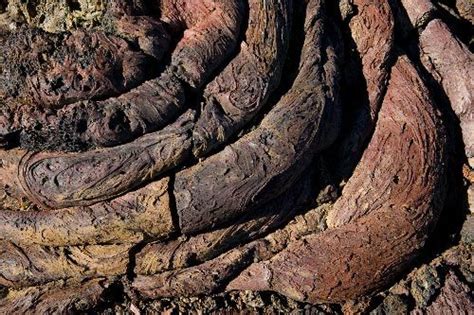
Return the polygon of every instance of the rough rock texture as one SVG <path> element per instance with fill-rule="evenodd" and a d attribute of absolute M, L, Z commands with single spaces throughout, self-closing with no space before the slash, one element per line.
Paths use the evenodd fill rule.
<path fill-rule="evenodd" d="M 283 251 L 271 259 L 251 266 L 228 285 L 230 289 L 274 290 L 296 299 L 314 302 L 319 300 L 336 301 L 359 297 L 383 286 L 386 280 L 395 275 L 416 253 L 416 249 L 422 247 L 427 238 L 422 235 L 432 230 L 444 201 L 444 170 L 441 166 L 445 161 L 444 149 L 446 142 L 445 133 L 440 120 L 433 107 L 426 90 L 412 65 L 404 58 L 400 58 L 392 70 L 392 75 L 373 137 L 352 177 L 346 185 L 341 197 L 330 211 L 328 217 L 328 225 L 335 228 L 319 234 L 311 235 L 291 244 Z M 367 186 L 385 188 L 381 191 L 360 189 Z M 409 143 L 406 153 L 398 146 L 402 143 Z M 417 86 L 412 90 L 404 90 L 407 85 Z M 400 159 L 398 163 L 394 158 L 398 152 Z M 416 121 L 408 117 L 418 117 Z M 420 129 L 420 124 L 427 128 Z"/>
<path fill-rule="evenodd" d="M 464 18 L 468 20 L 472 23 L 474 23 L 474 5 L 472 1 L 466 0 L 456 0 L 456 8 L 460 15 Z"/>
<path fill-rule="evenodd" d="M 101 297 L 108 284 L 105 279 L 94 279 L 81 284 L 77 284 L 64 282 L 51 286 L 32 287 L 24 290 L 9 292 L 8 296 L 1 300 L 0 304 L 0 308 L 4 313 L 17 314 L 36 313 L 34 314 L 69 314 L 86 311 L 92 308 L 101 301 Z"/>
<path fill-rule="evenodd" d="M 473 94 L 474 86 L 472 78 L 474 75 L 474 56 L 465 45 L 454 37 L 450 32 L 447 25 L 438 20 L 430 22 L 420 36 L 420 50 L 423 63 L 428 70 L 443 87 L 455 113 L 459 118 L 466 150 L 467 157 L 470 158 L 474 156 L 474 98 Z M 449 83 L 453 80 L 457 83 Z"/>
<path fill-rule="evenodd" d="M 473 103 L 474 99 L 473 94 L 474 86 L 472 78 L 474 74 L 474 56 L 467 46 L 452 33 L 447 25 L 441 19 L 436 19 L 434 13 L 436 9 L 433 5 L 430 0 L 422 0 L 420 5 L 410 1 L 406 1 L 405 8 L 409 18 L 416 29 L 420 27 L 419 46 L 420 58 L 423 64 L 433 77 L 443 88 L 454 112 L 459 117 L 467 157 L 471 159 L 474 155 L 474 108 Z"/>
<path fill-rule="evenodd" d="M 0 138 L 14 132 L 21 132 L 24 145 L 32 149 L 57 147 L 68 150 L 68 145 L 60 144 L 64 140 L 72 141 L 84 146 L 110 146 L 131 140 L 132 138 L 158 129 L 166 125 L 186 108 L 184 91 L 185 87 L 200 87 L 225 60 L 231 54 L 237 43 L 237 38 L 240 32 L 242 17 L 242 3 L 238 1 L 233 2 L 216 0 L 203 2 L 197 1 L 190 2 L 168 1 L 161 4 L 162 20 L 174 34 L 184 32 L 171 55 L 171 62 L 158 78 L 148 81 L 118 98 L 111 98 L 101 101 L 90 101 L 86 100 L 71 104 L 55 111 L 46 111 L 35 106 L 24 111 L 16 111 L 7 106 L 4 115 L 11 115 L 10 121 L 0 123 Z M 126 33 L 134 33 L 130 22 L 122 26 Z M 153 27 L 151 31 L 160 33 L 159 23 Z M 156 49 L 160 49 L 157 43 L 148 43 Z M 27 141 L 31 135 L 35 135 L 34 141 Z M 68 139 L 61 138 L 61 134 L 68 134 Z M 156 36 L 151 39 L 162 40 L 162 36 Z"/>
<path fill-rule="evenodd" d="M 334 153 L 334 157 L 338 162 L 334 172 L 343 179 L 350 176 L 362 153 L 363 149 L 375 127 L 379 110 L 385 94 L 391 66 L 394 61 L 394 51 L 395 22 L 391 7 L 388 2 L 354 1 L 353 5 L 357 8 L 357 13 L 349 19 L 350 47 L 354 50 L 349 53 L 347 65 L 352 70 L 344 72 L 347 86 L 347 91 L 343 97 L 347 108 L 342 126 L 343 137 L 341 137 Z M 355 86 L 354 82 L 360 83 Z"/>
<path fill-rule="evenodd" d="M 104 244 L 137 243 L 146 237 L 165 238 L 176 229 L 171 210 L 171 202 L 169 194 L 169 179 L 166 178 L 123 196 L 110 201 L 100 202 L 88 207 L 77 207 L 58 210 L 32 211 L 22 211 L 6 210 L 1 212 L 1 240 L 12 241 L 22 244 L 40 244 L 46 246 L 82 245 L 91 244 Z"/>
<path fill-rule="evenodd" d="M 126 272 L 128 261 L 128 254 L 132 245 L 89 246 L 54 248 L 39 246 L 21 246 L 11 243 L 3 242 L 0 257 L 0 262 L 2 270 L 1 275 L 0 284 L 4 286 L 13 287 L 24 287 L 37 285 L 63 279 L 76 278 L 86 279 L 99 274 L 106 276 L 120 275 Z"/>
<path fill-rule="evenodd" d="M 454 273 L 450 272 L 447 277 L 446 281 L 440 292 L 438 297 L 434 301 L 426 310 L 426 314 L 437 314 L 441 310 L 444 312 L 454 314 L 459 314 L 471 311 L 474 309 L 474 302 L 472 296 L 472 291 L 463 283 L 459 279 Z M 414 310 L 415 314 L 423 311 Z"/>
<path fill-rule="evenodd" d="M 96 32 L 90 33 L 82 30 L 78 30 L 66 35 L 47 35 L 41 31 L 29 29 L 22 29 L 2 39 L 0 52 L 2 56 L 0 84 L 0 95 L 6 98 L 5 102 L 16 110 L 20 107 L 16 104 L 39 103 L 46 107 L 58 107 L 84 99 L 99 99 L 120 94 L 136 86 L 151 76 L 149 65 L 153 63 L 152 57 L 140 51 L 135 50 L 130 43 L 118 37 L 108 35 L 102 32 Z M 163 54 L 168 48 L 167 36 L 163 34 L 163 41 L 156 44 L 161 53 L 155 57 L 161 58 Z M 157 32 L 166 33 L 162 26 L 156 23 Z M 156 63 L 160 60 L 155 58 Z"/>
<path fill-rule="evenodd" d="M 472 307 L 473 173 L 472 53 L 468 27 L 471 11 L 467 1 L 273 0 L 166 0 L 156 1 L 42 0 L 0 1 L 0 313 L 57 313 L 222 312 L 393 313 L 468 313 Z"/>
<path fill-rule="evenodd" d="M 174 191 L 181 230 L 185 233 L 194 233 L 218 226 L 258 205 L 262 204 L 279 195 L 283 189 L 287 188 L 308 165 L 316 153 L 327 147 L 334 140 L 339 122 L 337 67 L 336 51 L 332 43 L 322 37 L 327 28 L 324 13 L 315 5 L 312 12 L 307 14 L 304 29 L 305 35 L 298 72 L 292 87 L 286 94 L 268 113 L 257 128 L 223 150 L 195 166 L 177 174 Z"/>

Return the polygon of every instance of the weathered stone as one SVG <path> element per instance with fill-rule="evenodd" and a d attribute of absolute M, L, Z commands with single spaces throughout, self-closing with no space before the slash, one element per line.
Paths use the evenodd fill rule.
<path fill-rule="evenodd" d="M 451 212 L 441 218 L 458 218 L 472 200 L 472 168 L 462 168 L 467 199 L 459 201 L 459 208 L 444 202 L 445 194 L 464 197 L 461 174 L 457 163 L 465 162 L 464 157 L 450 156 L 462 145 L 449 106 L 458 117 L 467 156 L 471 163 L 471 86 L 472 54 L 447 25 L 448 19 L 460 19 L 456 13 L 449 17 L 430 1 L 306 0 L 299 2 L 288 0 L 132 0 L 96 1 L 0 0 L 0 309 L 2 313 L 72 313 L 102 310 L 101 302 L 125 296 L 114 312 L 139 312 L 147 306 L 146 300 L 166 297 L 160 307 L 149 311 L 172 311 L 173 306 L 196 304 L 187 311 L 215 311 L 225 306 L 241 311 L 245 305 L 257 312 L 272 304 L 271 312 L 337 313 L 341 312 L 379 313 L 436 312 L 435 307 L 458 313 L 472 305 L 464 282 L 472 282 L 472 219 L 469 215 L 462 230 L 451 226 L 449 220 L 434 230 L 442 209 Z M 411 268 L 420 254 L 438 253 L 438 242 L 445 246 L 457 245 L 405 277 L 397 286 L 380 294 Z M 346 303 L 342 306 L 303 304 L 288 298 L 309 302 Z M 466 11 L 458 0 L 458 12 L 466 17 Z M 223 296 L 234 296 L 232 303 Z"/>
<path fill-rule="evenodd" d="M 441 280 L 439 275 L 435 268 L 430 266 L 426 266 L 417 271 L 414 279 L 411 284 L 411 293 L 419 307 L 424 308 L 428 306 L 432 302 L 433 298 L 437 293 L 441 285 Z"/>

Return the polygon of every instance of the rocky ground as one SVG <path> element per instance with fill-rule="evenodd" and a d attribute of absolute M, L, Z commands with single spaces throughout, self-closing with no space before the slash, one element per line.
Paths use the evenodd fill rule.
<path fill-rule="evenodd" d="M 260 313 L 264 314 L 285 313 L 326 314 L 403 314 L 407 313 L 420 314 L 470 314 L 474 312 L 474 299 L 472 293 L 474 285 L 474 262 L 472 254 L 474 247 L 474 178 L 473 161 L 465 159 L 462 144 L 451 143 L 446 151 L 450 152 L 448 162 L 450 166 L 447 183 L 441 190 L 447 190 L 447 199 L 441 215 L 438 220 L 435 231 L 431 235 L 426 245 L 420 240 L 420 247 L 424 245 L 421 254 L 414 260 L 410 262 L 409 271 L 404 273 L 394 281 L 389 281 L 391 273 L 385 273 L 387 281 L 391 286 L 376 294 L 340 304 L 312 304 L 302 303 L 272 292 L 264 292 L 244 291 L 223 293 L 219 294 L 193 297 L 165 298 L 150 300 L 144 299 L 144 295 L 138 296 L 136 290 L 131 289 L 133 281 L 140 275 L 136 270 L 140 270 L 137 255 L 143 249 L 145 244 L 139 244 L 129 251 L 130 247 L 126 247 L 123 260 L 130 261 L 116 274 L 110 273 L 110 277 L 104 286 L 107 287 L 103 293 L 98 293 L 97 307 L 90 313 L 99 314 L 150 314 L 161 313 L 168 314 L 191 313 L 217 314 L 248 313 Z M 21 29 L 21 25 L 26 23 L 30 26 L 38 28 L 50 34 L 45 42 L 50 43 L 55 50 L 59 45 L 55 42 L 63 39 L 61 33 L 74 29 L 78 26 L 87 28 L 92 26 L 107 32 L 112 32 L 113 20 L 104 12 L 105 8 L 104 2 L 95 0 L 87 0 L 71 1 L 67 0 L 55 1 L 31 1 L 15 0 L 9 1 L 9 12 L 4 13 L 7 1 L 0 0 L 0 32 L 5 29 L 14 30 Z M 439 0 L 435 2 L 437 6 L 436 13 L 429 11 L 427 16 L 417 17 L 414 29 L 397 29 L 395 40 L 398 49 L 404 49 L 410 57 L 418 56 L 418 43 L 415 39 L 417 33 L 429 34 L 429 30 L 424 32 L 428 25 L 427 20 L 433 19 L 433 15 L 448 24 L 451 29 L 472 52 L 472 32 L 469 28 L 471 25 L 473 13 L 473 4 L 466 0 L 448 1 Z M 47 272 L 42 272 L 40 268 L 28 267 L 25 278 L 29 279 L 30 271 L 43 282 L 37 282 L 43 284 L 50 280 L 52 284 L 56 279 L 60 286 L 67 289 L 69 280 L 76 275 L 73 267 L 69 272 L 73 274 L 58 278 L 53 270 L 51 279 L 47 279 Z M 131 69 L 137 73 L 135 79 L 145 80 L 149 77 L 144 68 L 129 66 L 127 58 L 117 57 L 118 61 L 109 65 L 103 77 L 113 76 L 115 69 Z M 340 196 L 341 188 L 347 183 L 343 181 L 338 188 L 334 183 L 328 184 L 329 190 L 322 190 L 323 201 L 312 197 L 310 202 L 312 206 L 324 204 L 333 205 L 336 198 Z M 47 243 L 41 250 L 41 254 L 48 253 L 55 245 L 58 249 L 58 253 L 64 253 L 67 263 L 75 266 L 76 262 L 71 254 L 68 242 L 62 243 L 63 239 L 61 235 L 51 244 Z M 462 125 L 466 120 L 466 125 L 471 122 L 465 117 L 461 117 L 461 129 L 458 120 L 447 115 L 448 135 L 453 138 L 461 139 L 460 133 L 469 129 Z M 55 191 L 49 191 L 45 198 L 36 200 L 40 204 L 46 205 L 48 207 L 61 209 L 70 205 L 66 199 L 63 205 L 57 196 L 61 196 L 61 191 L 54 196 Z M 324 150 L 320 161 L 318 157 L 308 169 L 311 169 L 309 177 L 313 176 L 313 172 L 318 173 L 323 180 L 319 184 L 324 186 L 332 181 L 322 174 L 326 171 L 325 167 L 319 168 L 327 157 Z M 128 89 L 134 86 L 134 82 L 129 83 L 126 81 L 116 85 L 112 85 L 97 96 L 99 99 Z M 144 45 L 131 59 L 144 60 L 152 55 L 153 62 L 159 62 L 163 56 L 157 54 L 152 50 L 147 50 L 148 46 Z M 113 39 L 118 47 L 122 47 L 124 38 L 131 41 L 144 35 L 138 31 L 138 35 L 130 30 Z M 358 14 L 353 9 L 351 0 L 340 0 L 341 14 L 347 17 Z M 183 175 L 169 180 L 170 184 L 180 188 L 180 184 L 187 187 L 193 176 L 186 177 Z M 322 211 L 316 223 L 323 225 L 314 229 L 326 230 L 326 212 Z M 92 243 L 108 243 L 108 238 L 112 233 L 102 233 Z M 109 50 L 118 56 L 125 55 L 130 47 L 114 50 L 114 44 Z M 39 301 L 43 290 L 47 292 L 49 283 L 43 287 L 37 285 L 33 290 L 41 293 L 36 293 Z M 82 41 L 75 41 L 72 36 L 69 46 L 64 50 L 77 50 L 76 44 Z M 84 273 L 80 281 L 89 281 L 92 276 L 87 273 L 91 268 L 79 271 Z M 413 8 L 413 2 L 400 0 L 404 7 L 410 8 L 411 12 L 417 12 Z M 29 141 L 35 144 L 36 138 L 32 139 L 25 138 L 21 144 L 27 148 L 31 148 Z M 57 98 L 51 100 L 45 95 L 38 96 L 44 102 L 58 102 Z M 179 206 L 179 200 L 174 197 L 169 202 L 171 207 Z M 60 289 L 52 292 L 58 296 L 74 293 L 74 289 L 62 294 Z M 77 302 L 71 302 L 76 309 L 81 309 L 81 301 L 79 296 Z M 97 35 L 91 38 L 98 41 L 109 41 L 105 37 Z M 54 62 L 64 54 L 60 48 L 58 53 L 52 57 Z M 159 27 L 146 19 L 140 22 L 152 27 Z M 446 96 L 441 92 L 434 96 L 436 100 L 442 100 Z M 76 100 L 77 96 L 73 92 L 68 100 L 59 100 L 66 102 Z M 190 223 L 195 223 L 199 226 L 200 222 L 191 222 L 196 218 L 192 214 L 188 216 Z M 121 24 L 116 24 L 113 31 L 119 33 Z M 10 298 L 15 297 L 15 292 L 12 288 L 8 294 Z M 275 228 L 267 228 L 263 234 L 274 232 Z M 164 181 L 161 189 L 166 190 L 168 186 L 168 181 Z M 123 234 L 124 242 L 130 241 L 128 234 Z M 397 184 L 400 179 L 398 175 L 393 177 L 393 181 Z M 147 38 L 151 41 L 157 39 L 147 33 Z M 92 97 L 86 91 L 80 91 L 85 93 L 86 100 Z M 139 179 L 147 176 L 140 173 L 135 176 Z M 177 219 L 169 215 L 169 221 L 173 223 Z M 0 296 L 7 295 L 7 290 L 0 291 Z M 24 301 L 35 294 L 28 295 L 26 290 Z M 93 49 L 90 55 L 94 62 L 98 60 L 93 59 L 95 51 Z M 130 209 L 124 207 L 123 211 L 130 215 Z M 70 247 L 74 250 L 82 250 L 82 244 L 76 248 Z M 108 276 L 107 265 L 103 269 L 104 274 Z M 173 293 L 175 288 L 170 284 L 168 289 Z M 471 137 L 466 131 L 464 136 L 466 140 Z M 7 76 L 4 81 L 11 82 L 11 76 Z M 226 206 L 229 199 L 231 198 L 222 198 Z M 439 92 L 434 86 L 439 87 L 435 84 L 429 88 Z M 444 163 L 437 163 L 433 168 L 440 167 Z M 448 89 L 456 85 L 450 81 Z M 451 72 L 447 71 L 448 78 L 452 79 Z M 35 305 L 35 301 L 26 301 L 33 306 Z M 76 242 L 73 238 L 70 242 L 77 246 Z M 385 267 L 389 270 L 393 266 L 389 264 Z M 3 220 L 9 223 L 15 220 L 8 220 L 4 218 Z M 29 47 L 17 48 L 26 51 Z M 432 24 L 439 27 L 439 21 Z M 39 235 L 39 242 L 45 242 Z M 5 279 L 9 280 L 8 276 L 1 274 Z M 125 28 L 129 27 L 134 23 L 128 23 Z M 92 72 L 96 68 L 92 67 L 88 71 Z M 40 258 L 40 266 L 44 266 L 43 262 Z M 176 141 L 177 145 L 181 147 L 181 142 Z M 85 149 L 73 147 L 79 151 Z M 391 236 L 385 236 L 388 242 Z M 3 250 L 8 253 L 10 247 Z M 201 202 L 196 196 L 196 203 Z M 208 204 L 205 199 L 201 204 Z M 7 209 L 8 203 L 2 204 Z M 97 46 L 104 48 L 103 43 Z M 44 145 L 45 150 L 51 148 Z M 13 172 L 14 176 L 18 176 L 17 172 Z M 123 141 L 128 139 L 113 139 Z M 298 191 L 298 186 L 292 188 Z M 403 205 L 403 200 L 397 200 Z M 431 206 L 431 201 L 425 202 Z M 386 250 L 390 252 L 389 244 Z M 180 288 L 187 293 L 186 288 Z M 182 264 L 189 264 L 187 260 Z M 411 178 L 409 171 L 407 177 Z M 282 197 L 284 201 L 291 202 Z M 14 207 L 19 208 L 15 202 Z M 401 13 L 397 12 L 400 19 Z M 49 67 L 44 72 L 50 71 Z M 432 198 L 434 203 L 437 198 Z M 434 84 L 428 80 L 428 84 Z M 0 184 L 2 184 L 2 178 L 0 178 Z M 52 227 L 50 231 L 56 231 Z M 191 241 L 189 247 L 193 247 Z M 3 259 L 4 263 L 9 259 Z M 110 265 L 108 269 L 114 269 Z M 179 275 L 179 269 L 175 275 Z M 410 25 L 408 23 L 399 25 Z M 401 90 L 396 91 L 403 94 Z M 65 121 L 58 118 L 60 122 Z M 0 158 L 0 169 L 2 161 Z M 205 272 L 216 272 L 215 270 Z M 444 140 L 443 136 L 438 137 Z M 425 77 L 427 73 L 422 73 Z M 282 208 L 281 203 L 278 208 Z M 37 247 L 27 247 L 31 249 Z M 371 265 L 368 261 L 366 265 Z M 46 280 L 40 278 L 44 276 Z M 100 52 L 96 54 L 100 56 Z M 318 168 L 315 172 L 314 168 Z M 100 261 L 97 265 L 101 265 Z"/>
<path fill-rule="evenodd" d="M 466 165 L 464 169 L 464 187 L 469 199 L 468 209 L 461 206 L 453 208 L 446 207 L 437 231 L 420 259 L 414 263 L 411 271 L 391 287 L 378 294 L 342 304 L 313 304 L 302 303 L 271 292 L 234 292 L 209 296 L 163 299 L 148 301 L 115 294 L 113 289 L 105 300 L 99 314 L 152 314 L 156 313 L 171 314 L 187 313 L 218 314 L 273 314 L 277 313 L 314 314 L 369 314 L 373 315 L 392 314 L 472 314 L 474 307 L 474 298 L 472 293 L 474 288 L 474 213 L 473 192 L 474 172 Z"/>

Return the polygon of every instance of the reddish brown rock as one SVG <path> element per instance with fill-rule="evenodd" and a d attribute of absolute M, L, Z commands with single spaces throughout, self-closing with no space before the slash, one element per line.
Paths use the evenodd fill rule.
<path fill-rule="evenodd" d="M 158 130 L 172 121 L 185 110 L 185 89 L 187 85 L 197 88 L 203 85 L 214 72 L 230 55 L 236 47 L 243 15 L 243 6 L 240 0 L 231 2 L 219 0 L 185 2 L 171 0 L 162 2 L 162 20 L 173 29 L 174 34 L 185 31 L 171 55 L 171 63 L 161 75 L 118 97 L 97 101 L 83 101 L 66 106 L 58 111 L 46 111 L 36 107 L 17 111 L 0 105 L 0 112 L 5 116 L 12 116 L 6 121 L 0 121 L 0 139 L 4 140 L 12 133 L 21 132 L 23 146 L 32 149 L 51 149 L 74 150 L 83 149 L 92 146 L 111 146 L 126 142 L 143 134 Z M 135 31 L 127 22 L 122 21 L 119 25 L 119 32 L 133 35 Z M 154 48 L 145 43 L 141 43 L 147 51 Z M 73 142 L 73 146 L 63 142 Z"/>
<path fill-rule="evenodd" d="M 389 71 L 393 57 L 394 35 L 394 17 L 388 1 L 382 1 L 376 4 L 372 1 L 362 0 L 356 0 L 354 3 L 358 10 L 356 15 L 351 18 L 349 25 L 352 38 L 354 41 L 361 59 L 363 76 L 366 82 L 367 94 L 368 92 L 370 120 L 375 124 L 377 114 L 383 99 L 389 75 Z"/>
<path fill-rule="evenodd" d="M 271 94 L 278 87 L 284 64 L 288 46 L 291 27 L 292 6 L 290 1 L 284 0 L 274 0 L 270 1 L 249 1 L 249 25 L 245 36 L 246 40 L 242 42 L 239 53 L 207 87 L 204 92 L 205 101 L 202 105 L 201 115 L 197 122 L 193 133 L 194 143 L 194 153 L 197 157 L 201 157 L 216 147 L 224 143 L 244 126 L 262 110 Z"/>
<path fill-rule="evenodd" d="M 302 51 L 298 75 L 289 91 L 265 117 L 257 128 L 226 148 L 195 166 L 178 173 L 175 181 L 174 192 L 181 231 L 187 235 L 212 229 L 243 215 L 279 195 L 292 184 L 310 163 L 316 152 L 328 147 L 334 140 L 338 132 L 340 111 L 337 93 L 339 86 L 337 51 L 334 47 L 331 39 L 322 36 L 325 32 L 329 31 L 325 13 L 320 1 L 313 1 L 308 3 L 305 25 L 305 40 Z"/>
<path fill-rule="evenodd" d="M 445 156 L 456 148 L 450 120 L 442 117 L 432 99 L 449 99 L 460 121 L 469 158 L 470 121 L 470 53 L 440 18 L 431 2 L 350 0 L 337 3 L 325 0 L 306 0 L 298 4 L 290 0 L 242 1 L 211 0 L 115 1 L 97 4 L 96 17 L 66 25 L 61 23 L 90 9 L 86 1 L 20 2 L 21 12 L 0 14 L 0 60 L 0 195 L 0 311 L 11 313 L 57 313 L 100 312 L 103 299 L 108 307 L 124 295 L 124 305 L 132 301 L 132 312 L 143 306 L 140 300 L 160 298 L 195 301 L 186 297 L 235 290 L 271 290 L 302 301 L 336 303 L 364 296 L 361 302 L 347 302 L 342 311 L 406 311 L 418 307 L 439 307 L 458 312 L 469 306 L 462 282 L 472 280 L 469 218 L 456 235 L 439 227 L 426 252 L 434 253 L 433 243 L 442 238 L 443 247 L 460 237 L 462 251 L 450 251 L 428 267 L 420 267 L 406 282 L 372 300 L 366 297 L 390 285 L 410 267 L 433 232 L 446 193 L 445 173 L 463 180 Z M 57 28 L 52 35 L 33 28 L 46 28 L 41 19 L 47 12 L 42 8 L 58 8 L 63 3 L 67 16 L 54 17 Z M 403 55 L 405 44 L 422 57 Z M 459 200 L 461 209 L 470 202 L 469 189 L 465 200 Z M 470 181 L 470 169 L 464 168 L 464 184 Z M 276 295 L 256 292 L 265 301 Z"/>
<path fill-rule="evenodd" d="M 38 105 L 25 105 L 27 106 L 62 107 L 63 105 L 86 99 L 99 99 L 112 96 L 116 96 L 138 85 L 150 77 L 149 67 L 150 57 L 140 51 L 134 50 L 128 42 L 116 36 L 110 36 L 102 32 L 94 32 L 90 33 L 83 30 L 79 30 L 67 35 L 47 35 L 39 30 L 23 29 L 1 39 L 0 52 L 2 56 L 0 78 L 0 96 L 16 110 L 20 104 L 32 103 Z M 168 44 L 165 40 L 156 44 L 162 52 L 168 50 Z M 162 26 L 158 24 L 157 28 L 165 32 Z"/>
<path fill-rule="evenodd" d="M 174 29 L 184 30 L 183 36 L 174 50 L 171 63 L 176 69 L 178 77 L 194 88 L 202 86 L 214 71 L 232 52 L 237 43 L 237 38 L 239 34 L 243 15 L 243 1 L 209 0 L 166 0 L 161 2 L 161 9 L 162 19 Z"/>
<path fill-rule="evenodd" d="M 434 78 L 443 88 L 445 93 L 451 104 L 451 107 L 459 118 L 467 157 L 471 159 L 474 155 L 474 116 L 473 93 L 474 87 L 472 78 L 474 74 L 474 58 L 472 53 L 466 45 L 457 38 L 443 21 L 432 17 L 433 6 L 429 0 L 422 0 L 421 5 L 408 1 L 403 1 L 404 7 L 410 19 L 416 27 L 422 26 L 414 22 L 421 19 L 420 16 L 429 16 L 430 18 L 424 19 L 423 28 L 419 30 L 420 34 L 419 39 L 419 45 L 421 61 L 425 67 Z"/>
<path fill-rule="evenodd" d="M 23 157 L 18 167 L 19 171 L 18 178 L 24 190 L 31 200 L 47 209 L 54 209 L 85 205 L 90 205 L 122 195 L 135 188 L 143 185 L 156 178 L 163 173 L 182 163 L 190 156 L 192 147 L 191 131 L 195 114 L 190 111 L 183 114 L 177 122 L 160 131 L 148 134 L 130 143 L 115 147 L 79 153 L 46 153 L 30 154 Z"/>
<path fill-rule="evenodd" d="M 148 244 L 136 256 L 135 273 L 143 275 L 151 275 L 167 271 L 185 268 L 203 263 L 218 256 L 234 247 L 261 237 L 288 222 L 293 215 L 309 201 L 312 190 L 312 182 L 308 177 L 304 177 L 285 193 L 268 204 L 263 206 L 258 210 L 258 214 L 244 216 L 230 226 L 189 237 L 183 237 L 173 240 Z"/>
<path fill-rule="evenodd" d="M 474 95 L 473 97 L 474 86 L 472 78 L 474 77 L 474 56 L 464 44 L 454 36 L 443 22 L 439 20 L 435 20 L 430 22 L 420 35 L 420 50 L 422 62 L 428 70 L 444 89 L 454 111 L 459 118 L 462 131 L 466 154 L 468 158 L 472 158 L 474 154 Z"/>
<path fill-rule="evenodd" d="M 427 310 L 415 309 L 412 314 L 428 314 L 433 315 L 442 313 L 445 314 L 467 314 L 474 309 L 474 303 L 471 290 L 462 282 L 459 279 L 452 271 L 447 276 L 445 283 L 436 299 L 425 309 Z"/>
<path fill-rule="evenodd" d="M 416 29 L 416 28 L 425 27 L 430 20 L 435 16 L 436 12 L 436 8 L 431 0 L 420 0 L 416 1 L 405 0 L 401 0 L 401 2 L 408 15 L 410 21 L 412 25 L 411 26 Z"/>
<path fill-rule="evenodd" d="M 375 126 L 379 109 L 385 94 L 391 66 L 393 62 L 395 27 L 394 17 L 388 1 L 375 2 L 364 0 L 353 1 L 357 13 L 349 21 L 350 39 L 354 41 L 356 51 L 351 55 L 352 59 L 345 70 L 348 83 L 350 87 L 345 105 L 347 112 L 352 111 L 346 125 L 341 127 L 347 136 L 343 138 L 335 150 L 335 158 L 337 162 L 337 172 L 344 178 L 349 176 L 358 160 Z"/>
<path fill-rule="evenodd" d="M 312 301 L 341 301 L 362 296 L 383 287 L 414 258 L 427 239 L 426 235 L 432 230 L 443 204 L 444 186 L 444 168 L 446 139 L 439 115 L 435 110 L 423 84 L 414 68 L 405 57 L 401 57 L 392 71 L 392 75 L 374 135 L 367 151 L 350 181 L 370 180 L 383 169 L 386 180 L 371 191 L 365 191 L 349 196 L 349 207 L 340 212 L 337 206 L 330 212 L 331 222 L 347 223 L 319 234 L 314 234 L 292 243 L 283 251 L 270 260 L 252 265 L 229 284 L 228 289 L 275 290 L 299 300 Z M 403 158 L 387 167 L 370 157 L 371 152 L 380 151 L 389 160 L 397 155 L 402 143 L 409 143 L 410 158 Z M 405 198 L 394 191 L 398 183 L 419 181 L 424 184 L 420 189 L 410 190 Z M 341 215 L 347 220 L 335 221 Z M 416 86 L 416 89 L 406 89 L 405 86 Z M 384 204 L 376 203 L 380 197 Z M 406 139 L 400 142 L 400 137 Z"/>

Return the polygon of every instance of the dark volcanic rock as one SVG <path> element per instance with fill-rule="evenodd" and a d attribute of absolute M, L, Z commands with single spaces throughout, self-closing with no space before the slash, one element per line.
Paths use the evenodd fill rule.
<path fill-rule="evenodd" d="M 375 313 L 464 313 L 472 309 L 472 216 L 467 209 L 472 208 L 473 161 L 472 62 L 468 25 L 472 11 L 465 1 L 276 0 L 118 0 L 110 1 L 88 0 L 0 0 L 0 313 L 48 313 L 230 312 Z"/>

